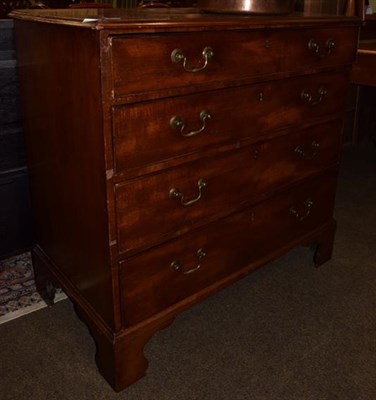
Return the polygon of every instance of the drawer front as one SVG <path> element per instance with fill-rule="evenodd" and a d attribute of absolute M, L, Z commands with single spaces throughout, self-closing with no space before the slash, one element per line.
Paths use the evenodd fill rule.
<path fill-rule="evenodd" d="M 228 143 L 236 144 L 240 140 L 248 138 L 254 140 L 265 133 L 295 125 L 312 122 L 320 118 L 342 112 L 345 106 L 348 77 L 347 73 L 338 74 L 328 73 L 242 87 L 139 104 L 114 108 L 113 119 L 116 172 L 130 175 L 139 169 L 160 162 L 162 165 L 152 165 L 154 170 L 163 167 L 163 161 L 172 159 L 175 165 L 180 162 L 176 158 L 206 150 L 210 146 Z"/>
<path fill-rule="evenodd" d="M 192 228 L 214 220 L 230 213 L 286 185 L 336 164 L 339 156 L 342 127 L 342 121 L 335 121 L 330 124 L 320 125 L 275 138 L 264 142 L 258 142 L 246 148 L 213 158 L 206 158 L 160 173 L 116 185 L 118 248 L 121 253 L 140 248 L 144 248 L 175 236 Z"/>
<path fill-rule="evenodd" d="M 291 31 L 286 34 L 286 39 L 291 45 L 286 47 L 286 70 L 290 71 L 296 69 L 298 64 L 301 69 L 312 67 L 322 68 L 326 66 L 345 65 L 354 61 L 356 53 L 358 36 L 357 31 L 358 27 L 350 27 L 346 28 L 310 29 L 295 31 Z"/>
<path fill-rule="evenodd" d="M 240 269 L 262 258 L 269 262 L 273 257 L 273 251 L 276 255 L 278 250 L 306 234 L 332 220 L 332 216 L 337 172 L 331 172 L 325 176 L 307 181 L 303 184 L 240 213 L 224 219 L 201 230 L 184 235 L 178 239 L 121 262 L 121 287 L 123 314 L 125 326 L 131 326 L 200 291 Z"/>
<path fill-rule="evenodd" d="M 133 36 L 114 37 L 111 41 L 111 54 L 114 97 L 171 88 L 186 87 L 193 85 L 208 84 L 223 88 L 223 82 L 264 76 L 284 72 L 299 72 L 310 66 L 316 68 L 348 64 L 353 60 L 356 50 L 356 28 L 347 28 L 325 29 L 265 30 L 193 33 L 185 34 L 166 34 L 141 36 L 137 38 Z"/>
<path fill-rule="evenodd" d="M 265 32 L 261 30 L 244 32 L 213 32 L 165 35 L 150 35 L 138 38 L 130 37 L 113 38 L 112 43 L 112 68 L 114 92 L 115 97 L 136 92 L 149 92 L 165 88 L 173 88 L 218 81 L 239 79 L 245 76 L 258 76 L 270 74 L 280 71 L 282 67 L 282 58 L 283 40 L 277 32 Z M 212 57 L 205 52 L 209 47 L 212 51 Z M 178 63 L 176 58 L 183 57 Z M 190 70 L 199 70 L 194 73 Z M 273 45 L 270 45 L 271 37 Z"/>

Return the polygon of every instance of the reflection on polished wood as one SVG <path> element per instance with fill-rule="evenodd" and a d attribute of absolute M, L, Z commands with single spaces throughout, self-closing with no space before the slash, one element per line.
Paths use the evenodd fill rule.
<path fill-rule="evenodd" d="M 89 8 L 99 9 L 102 8 L 113 8 L 112 4 L 110 3 L 104 3 L 86 2 L 82 2 L 78 3 L 73 3 L 69 5 L 69 8 L 75 9 L 80 8 L 84 8 L 82 9 Z"/>
<path fill-rule="evenodd" d="M 344 15 L 346 10 L 346 6 L 347 4 L 346 0 L 335 0 L 331 1 L 325 0 L 304 0 L 304 14 L 307 15 L 330 14 L 339 15 Z"/>

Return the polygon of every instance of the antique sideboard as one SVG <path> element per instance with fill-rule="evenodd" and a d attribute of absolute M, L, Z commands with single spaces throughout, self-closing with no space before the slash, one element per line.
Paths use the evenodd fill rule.
<path fill-rule="evenodd" d="M 32 255 L 39 289 L 52 301 L 55 285 L 61 286 L 73 301 L 80 316 L 88 325 L 97 345 L 96 359 L 100 371 L 115 390 L 121 390 L 145 374 L 147 362 L 143 354 L 144 345 L 156 331 L 167 326 L 179 312 L 300 245 L 313 249 L 314 264 L 319 266 L 331 258 L 336 225 L 333 213 L 349 74 L 356 52 L 359 21 L 355 18 L 335 17 L 306 17 L 299 15 L 265 17 L 204 14 L 194 9 L 164 10 L 22 10 L 14 12 L 21 94 L 37 241 Z"/>

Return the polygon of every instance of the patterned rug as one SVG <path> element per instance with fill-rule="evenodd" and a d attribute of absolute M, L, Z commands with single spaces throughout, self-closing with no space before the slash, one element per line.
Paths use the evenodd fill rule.
<path fill-rule="evenodd" d="M 47 305 L 36 290 L 31 259 L 31 254 L 28 252 L 0 261 L 0 324 L 4 323 L 21 316 L 45 307 L 47 307 Z M 55 301 L 65 300 L 66 296 L 60 289 L 55 296 Z"/>

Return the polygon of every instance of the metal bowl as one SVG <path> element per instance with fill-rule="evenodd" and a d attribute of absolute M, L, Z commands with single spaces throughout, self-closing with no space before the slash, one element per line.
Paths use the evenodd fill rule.
<path fill-rule="evenodd" d="M 288 14 L 294 11 L 295 0 L 198 0 L 198 7 L 201 11 L 220 13 L 235 13 L 254 14 L 275 15 Z"/>

